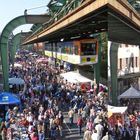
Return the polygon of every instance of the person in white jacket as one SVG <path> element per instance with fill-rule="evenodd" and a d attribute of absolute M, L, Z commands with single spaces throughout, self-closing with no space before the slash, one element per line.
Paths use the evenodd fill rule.
<path fill-rule="evenodd" d="M 140 128 L 137 124 L 136 131 L 136 135 L 135 140 L 140 140 Z"/>
<path fill-rule="evenodd" d="M 91 137 L 92 132 L 87 128 L 86 127 L 86 132 L 85 130 L 83 140 L 92 140 Z"/>
<path fill-rule="evenodd" d="M 95 128 L 97 131 L 98 139 L 96 140 L 101 140 L 103 133 L 104 128 L 103 127 L 101 123 L 98 123 L 95 127 Z"/>
<path fill-rule="evenodd" d="M 92 135 L 91 136 L 91 140 L 99 140 L 98 137 L 97 131 L 98 130 L 94 129 Z"/>
<path fill-rule="evenodd" d="M 106 135 L 100 140 L 113 140 L 112 136 L 111 135 L 110 131 L 106 133 Z"/>

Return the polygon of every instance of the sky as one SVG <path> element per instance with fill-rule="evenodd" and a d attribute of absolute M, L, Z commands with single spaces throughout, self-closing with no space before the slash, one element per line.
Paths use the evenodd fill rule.
<path fill-rule="evenodd" d="M 50 0 L 1 0 L 0 7 L 0 32 L 2 32 L 2 31 L 7 24 L 13 19 L 19 16 L 24 15 L 24 10 L 27 9 L 27 14 L 42 14 L 46 13 L 47 7 L 46 7 L 47 5 Z M 23 25 L 16 28 L 13 32 L 15 34 L 16 34 L 22 31 L 25 32 L 29 31 L 32 25 L 26 24 L 27 25 Z"/>

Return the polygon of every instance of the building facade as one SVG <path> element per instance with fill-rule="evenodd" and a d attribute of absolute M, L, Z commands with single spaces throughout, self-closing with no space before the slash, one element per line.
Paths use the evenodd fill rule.
<path fill-rule="evenodd" d="M 118 50 L 118 93 L 121 94 L 123 92 L 132 85 L 136 87 L 134 88 L 140 89 L 140 47 L 135 45 L 120 44 Z"/>

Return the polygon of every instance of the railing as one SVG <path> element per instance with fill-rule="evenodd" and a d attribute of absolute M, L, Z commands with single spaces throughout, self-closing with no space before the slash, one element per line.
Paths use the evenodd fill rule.
<path fill-rule="evenodd" d="M 79 6 L 81 5 L 79 4 L 83 3 L 83 0 L 82 0 L 72 0 L 70 1 L 65 5 L 63 6 L 61 10 L 54 14 L 52 18 L 51 17 L 50 21 L 46 23 L 44 23 L 44 27 L 47 23 L 47 27 L 49 23 L 50 22 L 51 25 L 53 21 L 53 23 L 59 20 L 69 13 L 70 12 L 77 8 Z M 86 0 L 84 0 L 84 1 L 88 1 Z"/>
<path fill-rule="evenodd" d="M 51 25 L 65 16 L 69 13 L 71 12 L 78 7 L 83 3 L 88 1 L 90 0 L 72 0 L 69 2 L 63 7 L 62 8 L 59 12 L 58 10 L 58 13 L 55 13 L 51 19 L 47 22 L 45 23 L 39 28 L 34 32 L 33 33 L 30 37 L 31 37 L 37 34 L 42 31 L 46 28 L 50 26 Z"/>
<path fill-rule="evenodd" d="M 136 9 L 140 9 L 140 1 L 138 0 L 128 0 L 129 3 Z"/>

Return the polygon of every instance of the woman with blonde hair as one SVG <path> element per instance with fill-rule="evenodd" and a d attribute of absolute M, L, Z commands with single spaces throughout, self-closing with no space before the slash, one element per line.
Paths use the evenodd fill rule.
<path fill-rule="evenodd" d="M 86 130 L 84 133 L 84 135 L 83 140 L 92 140 L 91 137 L 92 133 L 87 127 Z"/>

